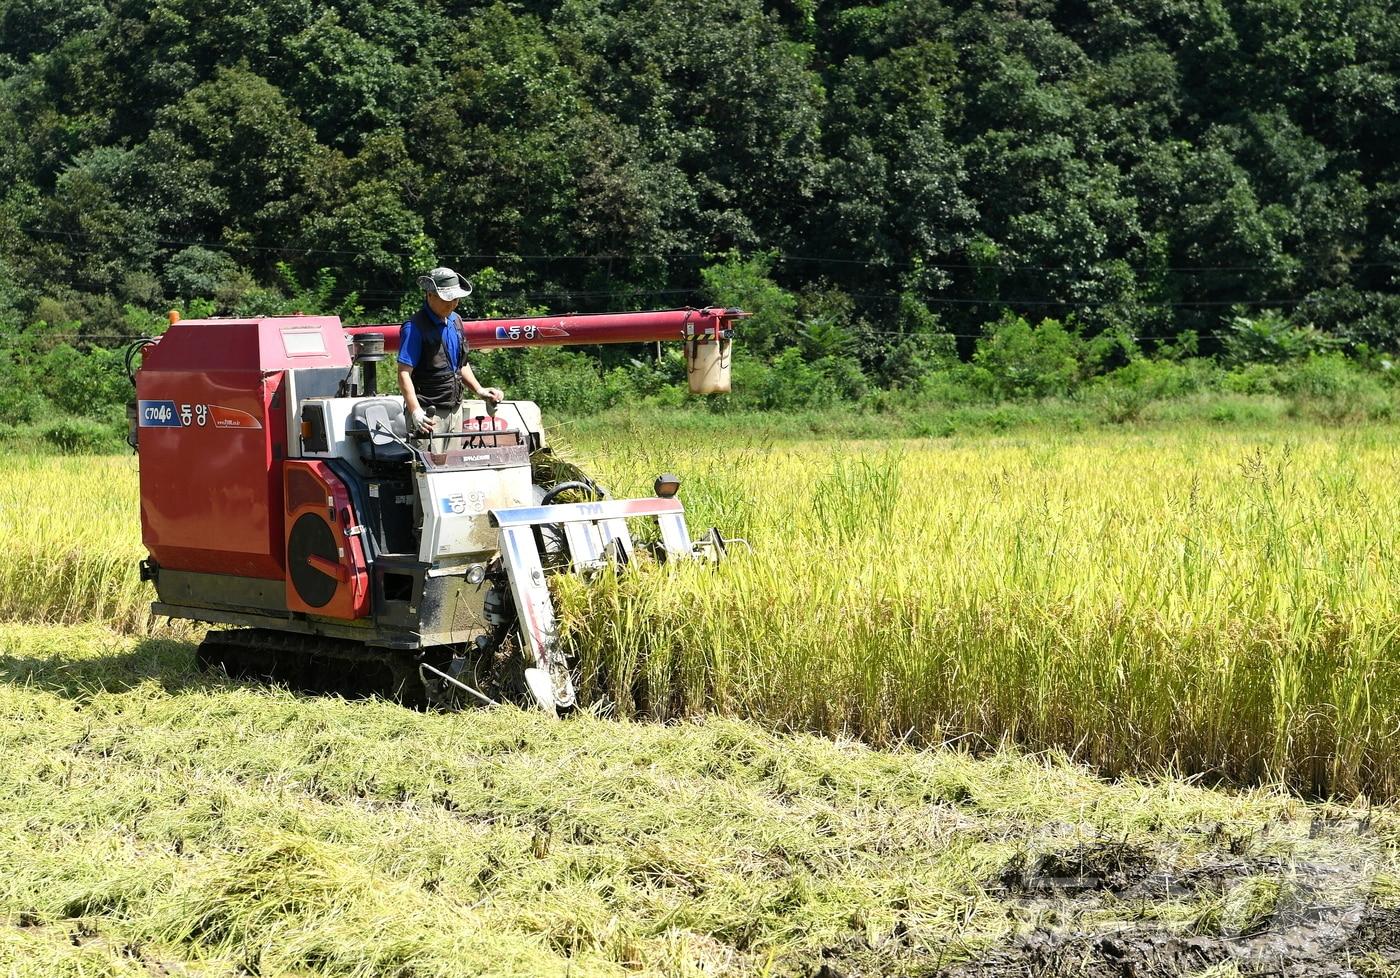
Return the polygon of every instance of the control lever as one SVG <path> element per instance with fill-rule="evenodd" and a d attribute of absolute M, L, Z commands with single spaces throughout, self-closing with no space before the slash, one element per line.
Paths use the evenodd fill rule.
<path fill-rule="evenodd" d="M 411 453 L 417 454 L 420 450 L 409 442 L 417 440 L 417 435 L 410 432 L 408 441 L 400 437 L 389 427 L 380 422 L 375 423 L 374 431 L 385 435 L 406 449 Z"/>
<path fill-rule="evenodd" d="M 424 438 L 432 439 L 432 433 L 421 432 L 415 428 L 410 434 L 410 438 L 415 441 Z M 428 404 L 424 410 L 426 415 L 429 420 L 435 420 L 437 415 L 435 406 Z"/>

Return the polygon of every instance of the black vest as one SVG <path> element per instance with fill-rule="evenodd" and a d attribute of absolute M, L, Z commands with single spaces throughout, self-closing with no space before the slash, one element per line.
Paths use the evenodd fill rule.
<path fill-rule="evenodd" d="M 457 410 L 462 398 L 462 382 L 457 369 L 450 361 L 446 344 L 443 340 L 443 331 L 451 327 L 450 323 L 439 328 L 423 308 L 411 318 L 412 323 L 420 339 L 420 352 L 411 374 L 415 392 L 422 407 L 433 406 L 438 416 L 449 414 Z"/>

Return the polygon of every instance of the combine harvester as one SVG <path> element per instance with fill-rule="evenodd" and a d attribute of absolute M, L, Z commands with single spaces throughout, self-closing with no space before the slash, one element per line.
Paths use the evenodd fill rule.
<path fill-rule="evenodd" d="M 130 442 L 139 454 L 142 537 L 150 558 L 141 562 L 141 578 L 155 585 L 154 614 L 234 627 L 210 632 L 197 653 L 202 666 L 220 665 L 232 674 L 273 676 L 297 686 L 353 694 L 385 692 L 409 703 L 455 708 L 468 696 L 490 703 L 495 695 L 531 700 L 552 713 L 575 707 L 574 681 L 560 649 L 546 574 L 627 564 L 636 548 L 627 520 L 655 519 L 660 535 L 652 550 L 662 559 L 721 558 L 725 544 L 717 529 L 691 540 L 673 475 L 656 479 L 656 498 L 617 500 L 550 452 L 537 405 L 529 401 L 466 402 L 464 432 L 417 436 L 407 429 L 402 399 L 376 391 L 375 366 L 397 347 L 399 326 L 343 327 L 337 317 L 176 320 L 164 335 L 141 346 Z M 732 331 L 739 309 L 703 309 L 463 322 L 470 348 L 683 341 L 693 393 L 728 391 Z M 568 492 L 584 496 L 584 502 L 554 502 Z"/>

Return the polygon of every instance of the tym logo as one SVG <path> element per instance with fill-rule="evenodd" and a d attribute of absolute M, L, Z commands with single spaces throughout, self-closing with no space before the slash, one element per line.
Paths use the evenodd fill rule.
<path fill-rule="evenodd" d="M 174 402 L 165 400 L 139 400 L 138 405 L 138 424 L 142 427 L 181 427 L 181 422 Z"/>

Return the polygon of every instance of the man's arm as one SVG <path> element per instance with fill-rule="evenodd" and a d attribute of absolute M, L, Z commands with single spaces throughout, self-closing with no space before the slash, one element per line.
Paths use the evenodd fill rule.
<path fill-rule="evenodd" d="M 503 391 L 497 388 L 483 387 L 476 378 L 469 363 L 464 362 L 459 372 L 465 386 L 478 397 L 497 402 L 504 400 Z"/>
<path fill-rule="evenodd" d="M 411 374 L 416 365 L 420 351 L 417 333 L 411 319 L 401 327 L 397 376 L 399 387 L 405 401 L 405 411 L 410 429 L 424 433 L 431 432 L 436 426 L 435 421 L 429 418 L 418 401 Z"/>
<path fill-rule="evenodd" d="M 431 431 L 435 426 L 435 420 L 427 417 L 426 412 L 422 410 L 416 396 L 416 392 L 412 379 L 413 365 L 399 362 L 397 376 L 399 387 L 404 399 L 406 413 L 410 420 L 411 427 L 416 430 L 425 431 Z"/>

